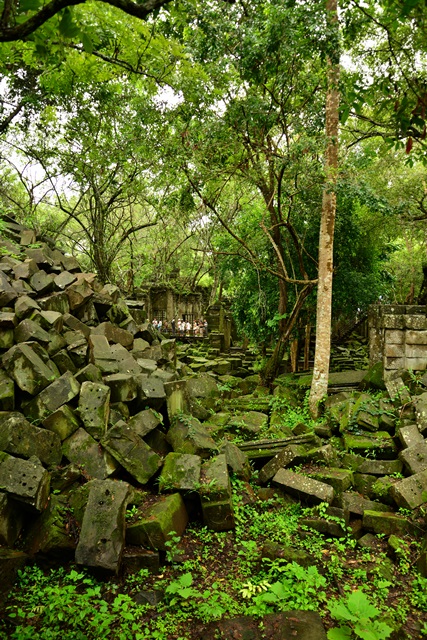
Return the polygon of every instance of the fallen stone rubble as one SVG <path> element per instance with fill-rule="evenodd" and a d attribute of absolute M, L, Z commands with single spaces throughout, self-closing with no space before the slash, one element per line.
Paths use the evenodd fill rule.
<path fill-rule="evenodd" d="M 313 431 L 302 422 L 289 429 L 283 419 L 290 406 L 298 402 L 299 384 L 290 376 L 280 376 L 272 397 L 258 383 L 246 354 L 228 357 L 208 344 L 177 346 L 174 339 L 165 339 L 128 306 L 115 286 L 100 284 L 94 274 L 82 273 L 76 260 L 43 243 L 34 246 L 35 239 L 27 230 L 11 225 L 14 238 L 0 240 L 0 547 L 0 575 L 4 586 L 14 571 L 34 555 L 74 559 L 79 564 L 114 573 L 146 567 L 156 569 L 172 535 L 182 535 L 190 519 L 198 518 L 208 527 L 219 532 L 235 527 L 230 472 L 247 482 L 256 470 L 259 485 L 271 486 L 288 500 L 298 500 L 308 505 L 329 505 L 304 523 L 318 533 L 340 537 L 349 528 L 363 546 L 374 533 L 390 536 L 422 533 L 422 525 L 402 513 L 402 509 L 415 510 L 427 502 L 427 376 L 416 381 L 404 371 L 385 384 L 378 366 L 361 377 L 360 389 L 332 394 L 326 401 L 324 422 Z M 369 387 L 380 391 L 377 400 L 365 391 Z M 229 441 L 239 436 L 240 447 Z"/>

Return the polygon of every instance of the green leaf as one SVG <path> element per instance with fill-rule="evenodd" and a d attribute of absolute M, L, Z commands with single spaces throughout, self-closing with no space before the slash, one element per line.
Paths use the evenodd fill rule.
<path fill-rule="evenodd" d="M 348 626 L 344 626 L 342 627 L 334 628 L 329 630 L 327 634 L 327 636 L 328 640 L 351 640 L 351 630 Z"/>
<path fill-rule="evenodd" d="M 59 30 L 62 35 L 67 38 L 72 38 L 76 36 L 79 32 L 79 28 L 73 21 L 72 13 L 69 8 L 65 8 L 63 12 L 61 20 L 59 24 Z"/>
<path fill-rule="evenodd" d="M 81 32 L 81 41 L 85 52 L 89 53 L 89 54 L 93 52 L 94 48 L 94 46 L 91 37 L 85 32 Z"/>
<path fill-rule="evenodd" d="M 378 609 L 370 603 L 368 597 L 361 591 L 357 590 L 352 592 L 348 598 L 347 603 L 348 608 L 350 612 L 354 614 L 358 619 L 375 618 L 380 613 Z"/>
<path fill-rule="evenodd" d="M 21 0 L 19 3 L 19 11 L 20 13 L 29 11 L 36 10 L 38 9 L 41 3 L 40 0 Z"/>

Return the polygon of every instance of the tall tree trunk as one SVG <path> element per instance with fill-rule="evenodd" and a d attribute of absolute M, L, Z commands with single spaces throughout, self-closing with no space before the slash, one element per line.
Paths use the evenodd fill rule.
<path fill-rule="evenodd" d="M 335 60 L 328 56 L 328 88 L 326 98 L 326 121 L 325 125 L 327 142 L 325 161 L 325 184 L 323 192 L 322 209 L 319 242 L 319 255 L 315 355 L 313 376 L 309 401 L 310 412 L 313 417 L 319 417 L 319 402 L 327 394 L 330 358 L 331 336 L 332 284 L 333 274 L 333 246 L 336 206 L 336 188 L 338 168 L 338 138 L 339 116 L 339 56 Z M 332 33 L 338 33 L 337 0 L 326 0 L 326 7 L 328 15 L 328 24 Z"/>

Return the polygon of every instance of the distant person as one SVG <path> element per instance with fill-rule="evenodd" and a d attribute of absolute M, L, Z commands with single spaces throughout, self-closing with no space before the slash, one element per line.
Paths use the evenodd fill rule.
<path fill-rule="evenodd" d="M 175 318 L 173 318 L 171 322 L 171 326 L 172 334 L 175 335 L 176 327 L 175 322 Z"/>
<path fill-rule="evenodd" d="M 151 323 L 153 328 L 156 330 L 157 330 L 158 325 L 157 320 L 156 318 L 153 318 L 152 323 Z"/>

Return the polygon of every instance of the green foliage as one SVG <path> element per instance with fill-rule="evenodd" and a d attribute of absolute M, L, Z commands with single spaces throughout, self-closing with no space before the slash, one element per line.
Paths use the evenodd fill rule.
<path fill-rule="evenodd" d="M 103 638 L 113 632 L 119 634 L 121 638 L 143 640 L 144 636 L 140 631 L 138 622 L 145 611 L 145 606 L 136 605 L 127 594 L 117 594 L 109 601 L 105 600 L 102 594 L 102 585 L 98 583 L 85 572 L 72 570 L 67 574 L 63 568 L 46 575 L 37 567 L 28 567 L 24 570 L 19 572 L 18 585 L 22 590 L 21 600 L 20 604 L 9 605 L 6 609 L 7 616 L 16 621 L 16 626 L 9 637 L 18 640 L 33 638 L 42 640 L 59 638 L 81 640 Z"/>
<path fill-rule="evenodd" d="M 268 578 L 254 585 L 250 581 L 242 591 L 243 597 L 251 599 L 253 603 L 248 607 L 248 614 L 262 616 L 268 613 L 289 610 L 317 610 L 320 602 L 326 601 L 326 594 L 324 590 L 326 579 L 320 574 L 315 566 L 305 568 L 293 562 L 283 565 L 279 563 L 273 564 L 270 573 L 279 573 L 280 579 L 270 583 Z"/>
<path fill-rule="evenodd" d="M 337 621 L 347 623 L 328 631 L 328 640 L 350 640 L 354 637 L 364 640 L 384 640 L 391 636 L 392 630 L 386 623 L 376 619 L 380 615 L 380 611 L 376 607 L 370 603 L 369 599 L 365 593 L 359 590 L 355 590 L 344 600 L 336 601 L 328 606 L 332 617 Z"/>

